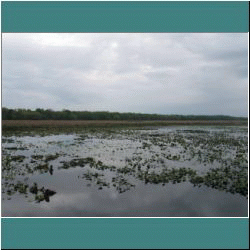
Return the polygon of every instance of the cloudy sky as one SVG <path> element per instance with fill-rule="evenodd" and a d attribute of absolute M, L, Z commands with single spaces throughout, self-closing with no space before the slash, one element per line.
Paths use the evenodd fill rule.
<path fill-rule="evenodd" d="M 75 110 L 131 112 L 166 114 L 223 115 L 248 116 L 248 33 L 242 33 L 115 33 L 31 33 L 3 33 L 2 38 L 2 106 L 10 108 L 28 108 L 33 109 L 40 108 L 58 110 L 66 109 Z"/>

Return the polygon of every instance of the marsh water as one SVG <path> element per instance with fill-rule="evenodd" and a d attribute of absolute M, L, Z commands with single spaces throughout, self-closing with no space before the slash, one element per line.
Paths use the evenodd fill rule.
<path fill-rule="evenodd" d="M 167 127 L 121 128 L 87 128 L 79 132 L 50 134 L 46 133 L 9 134 L 2 136 L 2 216 L 21 217 L 114 217 L 243 217 L 248 216 L 248 131 L 247 127 L 231 126 L 222 127 L 208 126 L 171 126 Z"/>

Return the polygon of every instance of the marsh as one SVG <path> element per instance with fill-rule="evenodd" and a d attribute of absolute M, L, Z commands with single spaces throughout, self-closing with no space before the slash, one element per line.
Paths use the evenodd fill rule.
<path fill-rule="evenodd" d="M 22 131 L 22 133 L 11 132 L 2 136 L 2 216 L 41 217 L 172 217 L 247 217 L 248 211 L 248 130 L 246 126 L 155 126 L 153 127 L 128 127 L 116 128 L 88 127 L 75 132 L 65 132 L 55 131 L 50 133 L 42 131 Z"/>

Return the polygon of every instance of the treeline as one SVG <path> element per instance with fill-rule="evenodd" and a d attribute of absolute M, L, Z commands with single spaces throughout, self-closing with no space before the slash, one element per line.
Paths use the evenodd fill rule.
<path fill-rule="evenodd" d="M 247 117 L 237 117 L 218 115 L 211 116 L 205 115 L 164 115 L 154 114 L 132 113 L 125 113 L 113 112 L 101 111 L 97 112 L 81 111 L 71 111 L 65 109 L 61 111 L 54 111 L 50 109 L 41 109 L 39 108 L 35 110 L 25 109 L 10 109 L 3 107 L 2 110 L 2 120 L 112 120 L 151 121 L 177 120 L 242 120 L 247 121 Z"/>

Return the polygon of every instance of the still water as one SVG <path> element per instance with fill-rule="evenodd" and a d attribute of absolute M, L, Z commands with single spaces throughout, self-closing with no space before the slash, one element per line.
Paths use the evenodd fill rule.
<path fill-rule="evenodd" d="M 80 133 L 49 135 L 21 135 L 3 136 L 2 141 L 2 216 L 21 217 L 115 217 L 243 217 L 248 216 L 248 131 L 246 127 L 217 127 L 177 126 L 139 129 L 87 129 Z"/>

